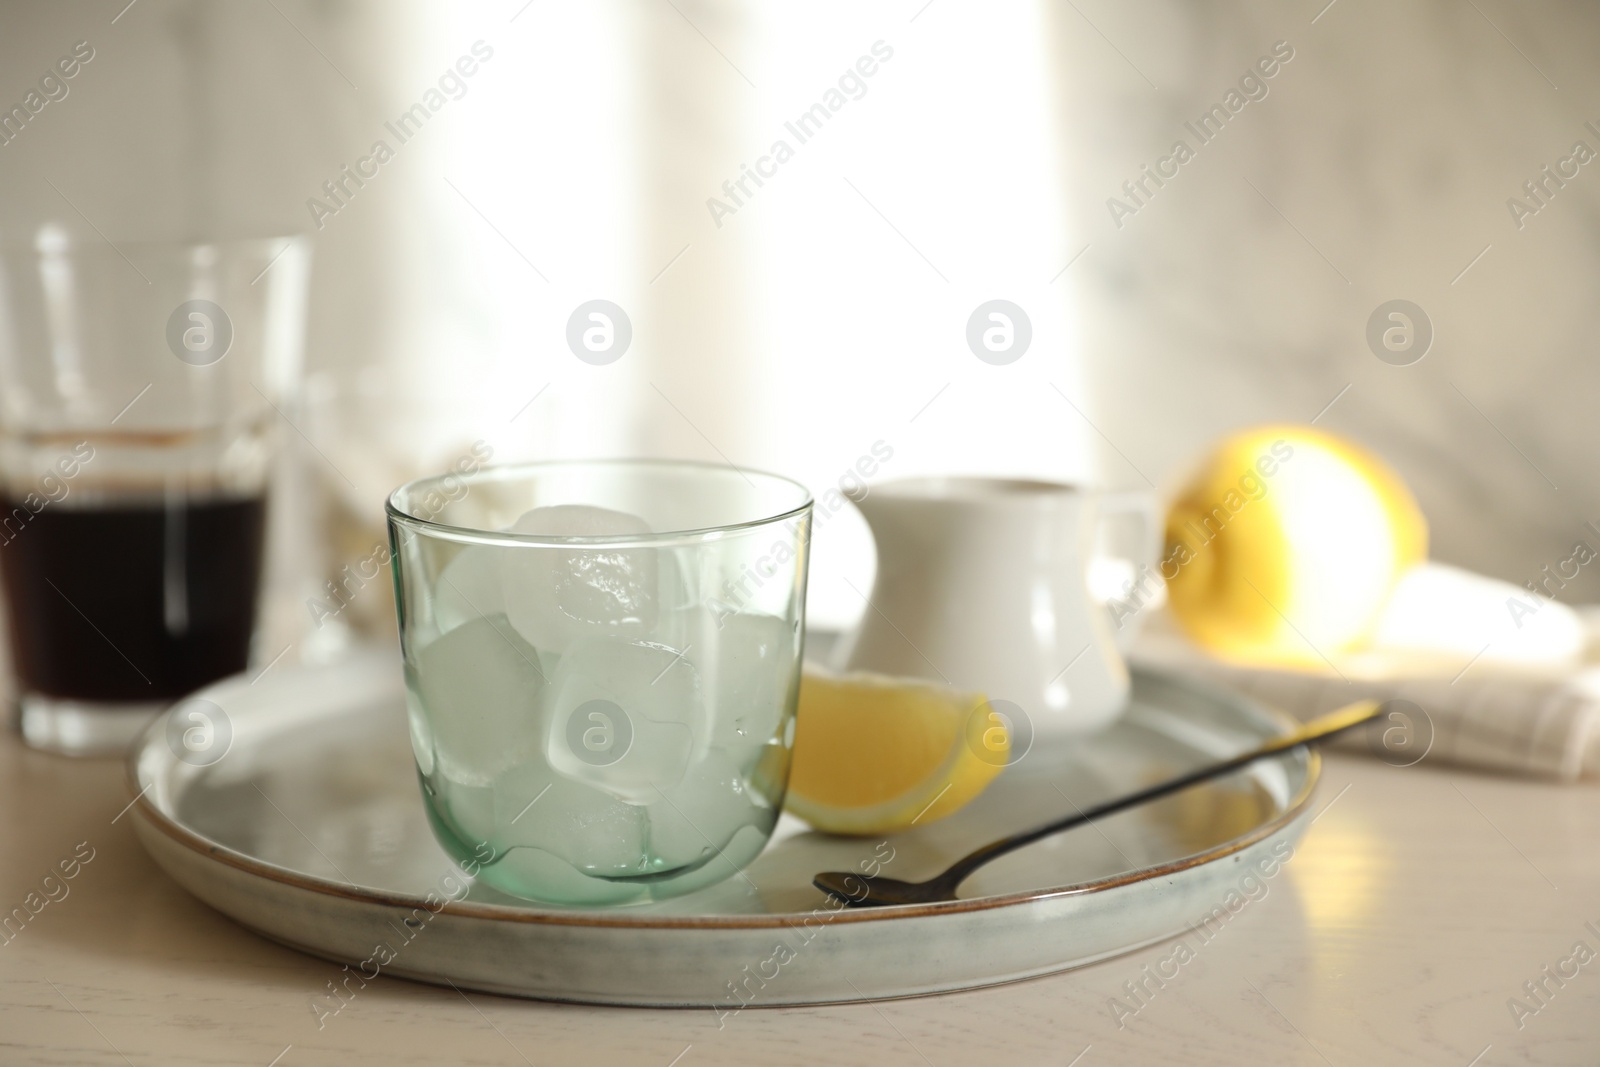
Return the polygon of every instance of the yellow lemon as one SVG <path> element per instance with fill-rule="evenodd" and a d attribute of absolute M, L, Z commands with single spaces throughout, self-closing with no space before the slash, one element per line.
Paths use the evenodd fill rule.
<path fill-rule="evenodd" d="M 807 671 L 802 679 L 786 808 L 820 830 L 845 834 L 889 833 L 929 823 L 954 812 L 976 797 L 1003 768 L 1009 758 L 1010 740 L 1005 724 L 982 696 L 920 681 L 861 673 L 835 677 Z"/>
<path fill-rule="evenodd" d="M 1427 557 L 1427 529 L 1420 509 L 1404 482 L 1381 461 L 1351 443 L 1311 427 L 1286 425 L 1251 429 L 1222 441 L 1178 494 L 1168 511 L 1163 569 L 1173 614 L 1196 642 L 1233 661 L 1290 666 L 1320 666 L 1329 658 L 1361 646 L 1370 636 L 1400 574 Z"/>

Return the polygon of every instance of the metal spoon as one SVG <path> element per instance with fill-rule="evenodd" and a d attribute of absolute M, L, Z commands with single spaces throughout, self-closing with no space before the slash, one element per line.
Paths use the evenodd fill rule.
<path fill-rule="evenodd" d="M 937 876 L 922 882 L 910 882 L 878 875 L 870 876 L 855 872 L 821 872 L 813 879 L 815 886 L 850 907 L 935 903 L 956 900 L 957 887 L 978 868 L 1001 856 L 1046 837 L 1168 795 L 1204 781 L 1219 777 L 1266 757 L 1281 754 L 1298 747 L 1310 745 L 1371 721 L 1383 712 L 1387 702 L 1368 700 L 1354 703 L 1304 723 L 1299 729 L 1274 739 L 1253 750 L 1191 772 L 1152 787 L 1101 804 L 1075 814 L 995 841 L 966 855 Z"/>

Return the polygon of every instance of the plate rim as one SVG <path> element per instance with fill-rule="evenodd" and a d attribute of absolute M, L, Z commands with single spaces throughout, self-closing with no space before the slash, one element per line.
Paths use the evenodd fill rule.
<path fill-rule="evenodd" d="M 1304 781 L 1279 814 L 1237 837 L 1179 859 L 1086 882 L 929 904 L 830 909 L 833 922 L 879 922 L 996 910 L 1052 899 L 1094 894 L 1152 880 L 1217 861 L 1248 848 L 1290 827 L 1307 812 L 1321 777 L 1321 753 L 1315 746 L 1308 746 Z M 155 780 L 141 786 L 140 767 L 145 752 L 164 736 L 168 720 L 182 700 L 153 719 L 130 749 L 123 765 L 134 811 L 150 825 L 203 858 L 217 861 L 245 873 L 307 892 L 382 907 L 414 909 L 424 898 L 344 883 L 296 871 L 247 855 L 210 839 L 170 817 L 148 797 Z M 785 929 L 801 925 L 813 912 L 777 914 L 671 915 L 628 913 L 627 908 L 556 910 L 447 899 L 434 913 L 490 922 L 518 922 L 532 925 L 641 930 L 711 929 L 728 930 Z M 1257 700 L 1166 668 L 1129 664 L 1130 673 L 1178 685 L 1212 699 L 1247 707 L 1288 732 L 1300 724 L 1285 712 Z M 242 676 L 233 676 L 208 685 L 191 696 L 202 697 Z M 352 659 L 311 669 L 333 669 L 360 661 Z"/>

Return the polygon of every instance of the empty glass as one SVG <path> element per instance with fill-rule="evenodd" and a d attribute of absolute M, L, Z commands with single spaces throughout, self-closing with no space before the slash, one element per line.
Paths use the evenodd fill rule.
<path fill-rule="evenodd" d="M 517 896 L 558 903 L 608 905 L 677 895 L 730 876 L 756 856 L 770 837 L 786 790 L 799 678 L 811 501 L 805 488 L 780 476 L 677 461 L 540 462 L 449 474 L 409 483 L 392 494 L 388 507 L 412 741 L 425 804 L 437 839 L 456 860 L 481 864 L 480 881 Z"/>

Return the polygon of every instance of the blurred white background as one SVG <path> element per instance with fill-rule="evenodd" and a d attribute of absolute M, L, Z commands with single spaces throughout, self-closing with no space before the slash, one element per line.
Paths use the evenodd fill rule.
<path fill-rule="evenodd" d="M 1165 489 L 1217 434 L 1247 423 L 1309 420 L 1369 444 L 1411 480 L 1432 523 L 1434 556 L 1521 583 L 1568 552 L 1597 507 L 1589 406 L 1600 394 L 1592 359 L 1600 246 L 1600 166 L 1585 166 L 1519 231 L 1505 202 L 1600 124 L 1600 9 L 1589 3 L 1327 1 L 1190 5 L 1173 1 L 758 3 L 753 0 L 425 3 L 390 0 L 99 1 L 0 5 L 0 105 L 18 103 L 55 58 L 88 40 L 95 57 L 0 153 L 0 238 L 24 237 L 46 220 L 113 241 L 311 232 L 316 242 L 307 362 L 316 385 L 299 414 L 374 519 L 391 484 L 448 462 L 477 437 L 499 458 L 649 454 L 694 457 L 789 472 L 822 494 L 880 441 L 894 450 L 879 478 L 957 469 Z M 1294 51 L 1255 99 L 1119 227 L 1106 203 L 1159 157 L 1281 40 Z M 813 622 L 842 626 L 858 615 L 872 560 L 863 525 L 848 510 L 818 533 L 811 596 Z M 1363 340 L 1368 315 L 1394 297 L 1421 304 L 1437 331 L 1428 357 L 1408 368 L 1380 363 Z M 616 363 L 593 367 L 567 349 L 566 321 L 581 302 L 615 301 L 633 321 L 633 344 Z M 1021 360 L 993 367 L 967 348 L 966 321 L 980 303 L 998 297 L 1025 308 L 1034 336 Z M 395 153 L 336 213 L 315 219 L 307 203 L 384 139 Z M 794 155 L 720 219 L 706 205 L 783 139 Z M 804 145 L 785 127 L 838 88 L 844 102 Z M 386 128 L 433 89 L 443 102 L 404 144 Z M 439 82 L 479 41 L 493 55 L 442 88 Z M 1585 573 L 1562 597 L 1597 600 L 1596 577 Z M 839 85 L 877 47 L 874 74 Z"/>

